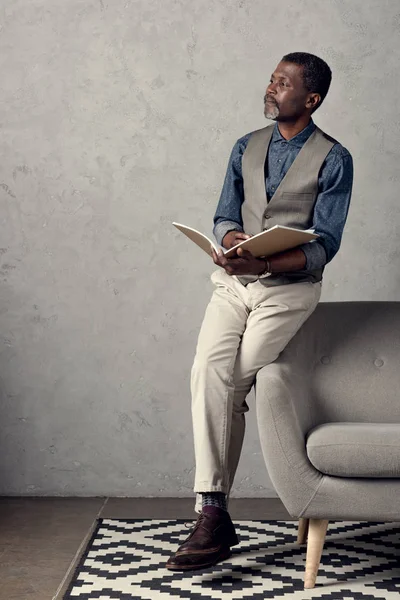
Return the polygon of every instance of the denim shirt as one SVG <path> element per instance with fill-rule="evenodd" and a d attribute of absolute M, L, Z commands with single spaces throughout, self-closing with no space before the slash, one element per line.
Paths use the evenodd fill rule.
<path fill-rule="evenodd" d="M 320 236 L 314 243 L 299 245 L 306 257 L 306 270 L 315 270 L 324 267 L 338 252 L 349 208 L 353 181 L 353 162 L 350 153 L 341 144 L 336 143 L 329 152 L 320 170 L 318 181 L 318 195 L 315 203 L 312 227 Z M 213 232 L 218 244 L 222 244 L 222 239 L 227 232 L 233 230 L 243 231 L 241 208 L 244 199 L 242 169 L 242 157 L 251 134 L 250 132 L 236 141 L 231 154 L 223 187 L 214 218 L 214 227 Z M 288 141 L 283 138 L 276 122 L 269 147 L 265 168 L 265 174 L 267 201 L 269 201 L 304 144 L 316 128 L 312 119 L 309 124 L 299 133 Z"/>

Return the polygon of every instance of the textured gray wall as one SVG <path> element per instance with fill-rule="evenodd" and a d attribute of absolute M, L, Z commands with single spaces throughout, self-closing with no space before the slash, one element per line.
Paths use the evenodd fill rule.
<path fill-rule="evenodd" d="M 400 287 L 398 235 L 399 221 L 399 53 L 400 9 L 397 1 L 238 0 L 152 1 L 145 0 L 3 0 L 0 4 L 1 116 L 1 161 L 0 165 L 1 243 L 0 375 L 1 382 L 0 485 L 1 494 L 47 495 L 191 496 L 194 472 L 189 389 L 189 375 L 199 326 L 212 289 L 208 279 L 214 264 L 169 224 L 176 219 L 209 233 L 232 145 L 239 136 L 265 125 L 262 98 L 270 74 L 284 53 L 298 50 L 315 52 L 329 62 L 335 74 L 330 94 L 315 116 L 318 124 L 350 149 L 356 166 L 352 206 L 341 251 L 326 271 L 322 300 L 397 300 Z M 254 413 L 252 409 L 233 496 L 276 496 L 262 461 Z"/>

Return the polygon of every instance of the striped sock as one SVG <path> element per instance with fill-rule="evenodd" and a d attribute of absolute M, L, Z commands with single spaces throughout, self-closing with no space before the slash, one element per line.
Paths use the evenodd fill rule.
<path fill-rule="evenodd" d="M 207 492 L 202 494 L 202 507 L 207 506 L 214 506 L 222 509 L 223 510 L 227 511 L 226 496 L 223 492 Z"/>

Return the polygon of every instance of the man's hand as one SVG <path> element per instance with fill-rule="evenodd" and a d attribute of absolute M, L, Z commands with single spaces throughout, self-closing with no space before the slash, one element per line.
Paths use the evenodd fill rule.
<path fill-rule="evenodd" d="M 234 230 L 233 231 L 229 231 L 223 238 L 222 243 L 221 245 L 226 249 L 230 249 L 244 240 L 249 239 L 251 236 L 242 232 Z"/>
<path fill-rule="evenodd" d="M 264 260 L 261 260 L 253 256 L 249 251 L 243 250 L 243 248 L 238 248 L 237 253 L 238 258 L 226 258 L 221 250 L 218 253 L 212 248 L 213 259 L 215 264 L 225 269 L 225 270 L 228 275 L 259 275 L 266 269 L 266 264 Z M 224 238 L 225 241 L 226 236 Z"/>

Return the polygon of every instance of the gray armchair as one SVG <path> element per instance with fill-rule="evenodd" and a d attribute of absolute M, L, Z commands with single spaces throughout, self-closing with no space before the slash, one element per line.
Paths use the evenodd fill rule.
<path fill-rule="evenodd" d="M 321 303 L 275 362 L 259 371 L 256 384 L 256 406 L 261 446 L 270 477 L 281 500 L 292 517 L 300 519 L 298 541 L 303 544 L 308 538 L 306 563 L 305 588 L 314 588 L 329 520 L 400 521 L 400 302 L 340 302 L 334 303 Z"/>

